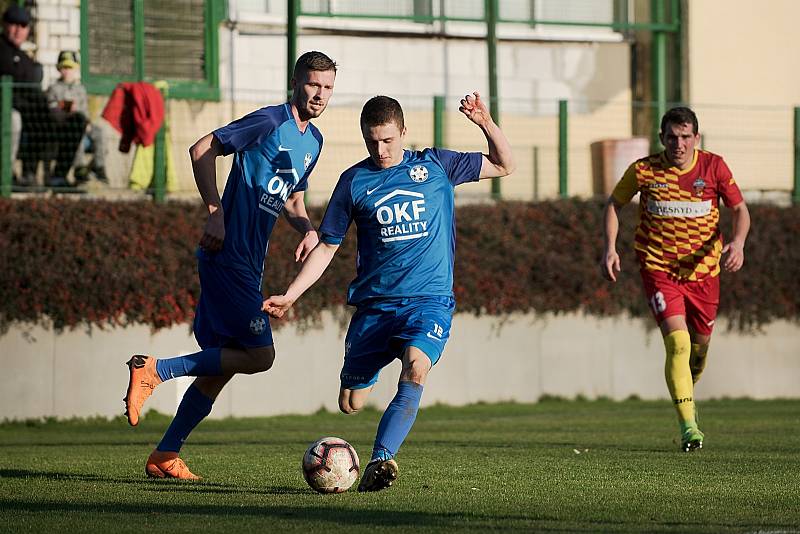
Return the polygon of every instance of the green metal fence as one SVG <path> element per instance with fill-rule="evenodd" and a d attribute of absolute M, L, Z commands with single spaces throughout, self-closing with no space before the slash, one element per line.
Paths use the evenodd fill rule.
<path fill-rule="evenodd" d="M 480 23 L 484 25 L 487 50 L 490 113 L 499 125 L 501 120 L 497 65 L 498 25 L 523 25 L 529 28 L 544 27 L 578 27 L 610 30 L 627 34 L 644 31 L 652 34 L 650 82 L 655 103 L 652 107 L 650 139 L 652 147 L 658 147 L 658 120 L 667 109 L 668 91 L 668 65 L 670 61 L 667 46 L 667 37 L 672 34 L 678 43 L 681 29 L 681 12 L 679 0 L 650 0 L 648 9 L 640 10 L 647 13 L 648 20 L 636 20 L 631 11 L 627 0 L 610 0 L 585 3 L 542 0 L 535 2 L 528 0 L 437 0 L 395 0 L 389 1 L 361 0 L 340 0 L 335 3 L 323 0 L 289 0 L 287 16 L 287 66 L 292 64 L 297 42 L 297 20 L 299 16 L 310 17 L 404 21 L 413 25 L 429 25 L 434 33 L 446 34 L 446 23 Z M 491 186 L 492 197 L 498 199 L 502 197 L 500 180 L 494 179 Z M 560 182 L 566 182 L 567 160 L 559 159 Z M 680 54 L 672 54 L 673 73 L 678 77 L 681 71 L 679 63 Z M 562 183 L 560 189 L 562 197 L 567 195 L 566 184 Z M 672 94 L 674 98 L 681 99 L 681 94 Z M 681 88 L 679 83 L 673 83 L 673 87 Z M 287 72 L 287 84 L 292 75 Z M 567 128 L 564 120 L 562 127 Z"/>
<path fill-rule="evenodd" d="M 599 186 L 597 154 L 593 154 L 592 145 L 602 141 L 617 142 L 632 139 L 632 116 L 637 112 L 654 108 L 658 103 L 540 99 L 504 99 L 502 127 L 511 142 L 517 164 L 515 175 L 502 179 L 500 194 L 487 182 L 458 188 L 456 196 L 463 200 L 480 199 L 538 200 L 572 196 L 585 197 L 608 194 Z M 94 156 L 88 153 L 82 163 L 77 157 L 67 176 L 68 186 L 48 187 L 45 162 L 38 162 L 36 182 L 30 186 L 19 183 L 23 150 L 12 160 L 11 138 L 12 84 L 7 80 L 0 84 L 0 195 L 31 193 L 69 193 L 149 195 L 157 201 L 175 197 L 198 198 L 186 150 L 193 142 L 221 124 L 219 111 L 204 125 L 198 124 L 194 106 L 187 100 L 168 100 L 166 121 L 171 133 L 162 130 L 150 155 L 152 176 L 144 186 L 133 187 L 131 174 L 138 147 L 127 154 L 118 151 L 119 134 L 95 115 L 90 122 L 106 132 L 107 183 L 96 189 L 78 183 L 82 166 Z M 800 109 L 775 106 L 731 106 L 692 104 L 699 117 L 703 148 L 724 156 L 742 189 L 773 191 L 800 203 Z M 325 137 L 325 147 L 310 183 L 308 200 L 312 203 L 325 203 L 341 171 L 367 156 L 357 122 L 362 104 L 372 95 L 336 94 L 324 115 L 315 121 Z M 460 96 L 395 96 L 404 107 L 408 129 L 407 147 L 443 146 L 457 150 L 486 152 L 485 139 L 458 110 Z M 217 104 L 231 120 L 257 108 L 284 100 L 285 93 L 255 91 L 243 95 L 240 101 Z M 616 180 L 635 154 L 629 154 L 626 161 L 605 162 L 613 176 L 605 180 Z M 222 186 L 230 166 L 230 157 L 220 161 L 218 177 Z M 167 188 L 167 155 L 173 153 L 172 184 Z M 47 128 L 46 120 L 28 124 L 22 129 Z M 52 172 L 55 162 L 50 158 L 46 168 Z M 21 143 L 31 142 L 23 132 Z M 98 182 L 90 175 L 90 185 Z"/>
<path fill-rule="evenodd" d="M 12 136 L 12 126 L 11 122 L 12 104 L 12 77 L 5 75 L 0 80 L 0 194 L 4 197 L 9 197 L 12 189 L 12 156 L 11 152 Z"/>
<path fill-rule="evenodd" d="M 168 112 L 152 146 L 145 155 L 144 147 L 133 146 L 133 150 L 125 154 L 117 150 L 121 136 L 105 121 L 96 116 L 92 117 L 87 109 L 74 109 L 77 105 L 73 100 L 54 100 L 54 93 L 44 90 L 37 84 L 14 83 L 9 75 L 0 78 L 0 197 L 10 197 L 12 193 L 29 194 L 36 193 L 83 194 L 130 193 L 134 195 L 150 195 L 158 202 L 166 200 L 169 146 L 165 132 L 169 117 Z M 133 178 L 137 163 L 143 156 L 146 161 L 144 166 L 147 176 L 138 175 L 139 185 L 135 186 Z M 161 93 L 166 101 L 167 91 L 164 86 Z M 106 166 L 106 160 L 111 160 L 111 166 Z"/>
<path fill-rule="evenodd" d="M 529 193 L 520 193 L 512 180 L 491 180 L 488 193 L 490 198 L 548 198 L 550 181 L 539 178 L 555 172 L 556 196 L 588 195 L 586 183 L 590 169 L 580 125 L 594 119 L 585 117 L 585 104 L 573 102 L 541 101 L 519 115 L 514 111 L 527 105 L 499 98 L 497 54 L 498 40 L 510 29 L 534 32 L 539 36 L 569 28 L 579 28 L 597 35 L 632 38 L 639 31 L 653 34 L 653 92 L 658 101 L 651 112 L 656 116 L 666 107 L 667 59 L 666 38 L 681 35 L 681 0 L 645 0 L 633 3 L 628 0 L 340 0 L 292 0 L 264 3 L 254 1 L 242 3 L 286 17 L 286 76 L 287 88 L 297 51 L 298 30 L 310 20 L 337 19 L 396 21 L 406 25 L 400 31 L 433 38 L 450 37 L 450 28 L 468 26 L 472 35 L 486 31 L 488 95 L 484 95 L 494 118 L 505 130 L 536 129 L 535 142 L 526 141 L 524 133 L 514 134 L 514 145 L 522 154 L 533 188 Z M 80 1 L 81 47 L 86 58 L 81 67 L 83 80 L 100 101 L 119 81 L 170 80 L 172 98 L 167 116 L 173 134 L 159 133 L 154 156 L 154 180 L 143 188 L 160 201 L 169 195 L 193 194 L 194 186 L 185 155 L 186 146 L 218 125 L 186 117 L 196 111 L 184 99 L 223 99 L 220 81 L 220 34 L 225 20 L 230 30 L 238 23 L 227 11 L 225 0 L 203 0 L 155 2 L 136 0 L 122 5 L 114 0 Z M 452 142 L 464 147 L 482 148 L 475 142 L 458 141 L 461 126 L 454 114 L 451 94 L 432 104 L 432 94 L 422 104 L 409 106 L 435 115 L 431 136 L 414 142 L 426 145 Z M 208 108 L 230 108 L 231 112 L 215 114 L 232 120 L 259 105 L 282 101 L 285 93 L 273 98 L 261 92 L 243 101 L 238 94 Z M 350 141 L 338 141 L 340 124 L 323 118 L 320 122 L 328 131 L 326 147 L 339 143 L 356 148 L 339 153 L 358 155 L 361 141 L 349 134 Z M 607 130 L 605 136 L 631 136 L 629 110 L 622 110 L 618 115 L 624 118 Z M 314 180 L 326 189 L 346 164 L 337 156 L 321 181 Z M 175 175 L 170 182 L 169 146 L 176 155 Z M 118 178 L 112 187 L 123 191 L 127 185 L 124 177 L 111 173 Z M 116 166 L 119 174 L 128 172 L 125 163 Z M 350 114 L 356 114 L 361 102 L 351 105 Z M 343 114 L 335 114 L 339 120 L 347 120 Z M 331 151 L 326 149 L 322 164 Z M 334 102 L 343 102 L 338 94 Z M 113 161 L 121 157 L 115 152 Z"/>

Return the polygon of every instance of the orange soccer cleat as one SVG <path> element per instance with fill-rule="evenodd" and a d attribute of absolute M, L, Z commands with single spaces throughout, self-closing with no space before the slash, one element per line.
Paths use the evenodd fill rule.
<path fill-rule="evenodd" d="M 184 462 L 179 456 L 177 452 L 162 451 L 154 450 L 150 455 L 146 463 L 145 470 L 148 477 L 153 478 L 171 478 L 183 480 L 200 480 L 202 478 L 192 473 Z"/>
<path fill-rule="evenodd" d="M 127 363 L 130 372 L 127 393 L 125 398 L 126 414 L 128 421 L 131 426 L 135 426 L 139 423 L 139 418 L 142 407 L 147 398 L 151 395 L 156 386 L 162 382 L 155 368 L 156 359 L 152 357 L 140 355 L 134 355 Z"/>

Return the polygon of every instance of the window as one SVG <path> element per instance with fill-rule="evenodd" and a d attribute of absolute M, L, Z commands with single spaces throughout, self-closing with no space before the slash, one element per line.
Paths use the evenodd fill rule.
<path fill-rule="evenodd" d="M 331 30 L 348 29 L 367 31 L 378 28 L 384 33 L 399 32 L 426 33 L 442 31 L 447 35 L 476 37 L 483 34 L 483 25 L 487 4 L 486 0 L 296 0 L 306 27 Z M 627 9 L 633 0 L 494 0 L 497 7 L 498 37 L 508 39 L 562 39 L 596 41 L 619 41 L 623 36 L 616 28 L 626 24 Z M 255 0 L 236 0 L 241 5 L 250 5 L 269 10 L 278 9 L 272 0 L 266 3 Z M 335 22 L 319 22 L 324 19 Z M 442 25 L 436 21 L 444 19 Z"/>
<path fill-rule="evenodd" d="M 612 0 L 599 1 L 595 0 L 571 0 L 567 2 L 555 0 L 536 0 L 533 4 L 534 17 L 543 21 L 567 21 L 575 23 L 606 24 L 613 23 L 614 4 Z"/>
<path fill-rule="evenodd" d="M 614 23 L 627 23 L 627 8 L 628 0 L 507 0 L 499 3 L 499 19 L 504 22 L 525 22 L 535 29 L 537 36 L 547 38 L 567 37 L 591 40 L 593 38 L 613 35 L 618 31 L 611 28 Z"/>
<path fill-rule="evenodd" d="M 274 8 L 271 9 L 271 2 L 268 0 L 236 0 L 236 10 L 244 12 L 267 13 L 273 11 Z"/>
<path fill-rule="evenodd" d="M 91 93 L 109 93 L 119 81 L 145 81 L 166 80 L 169 84 L 169 92 L 171 97 L 219 100 L 217 24 L 224 18 L 224 0 L 81 0 L 81 46 L 84 58 L 83 81 Z"/>

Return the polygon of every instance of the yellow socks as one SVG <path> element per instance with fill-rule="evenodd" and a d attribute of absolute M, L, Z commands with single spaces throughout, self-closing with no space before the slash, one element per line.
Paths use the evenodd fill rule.
<path fill-rule="evenodd" d="M 691 342 L 689 332 L 685 330 L 676 330 L 663 337 L 666 350 L 665 375 L 667 386 L 676 409 L 682 431 L 689 427 L 696 427 L 694 412 L 693 387 L 692 374 L 690 370 L 690 364 Z"/>
<path fill-rule="evenodd" d="M 706 359 L 709 347 L 709 344 L 703 344 L 691 343 L 691 353 L 689 362 L 693 383 L 697 383 L 706 365 Z"/>

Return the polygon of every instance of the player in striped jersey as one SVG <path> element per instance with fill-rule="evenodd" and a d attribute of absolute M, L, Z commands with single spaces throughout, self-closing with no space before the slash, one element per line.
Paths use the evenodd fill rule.
<path fill-rule="evenodd" d="M 688 452 L 702 447 L 704 436 L 698 427 L 693 393 L 695 384 L 705 368 L 707 352 L 719 302 L 719 267 L 729 272 L 737 272 L 744 263 L 744 247 L 750 224 L 749 212 L 731 171 L 720 156 L 697 148 L 700 139 L 696 114 L 690 108 L 678 107 L 670 110 L 662 117 L 660 139 L 666 150 L 637 161 L 630 165 L 609 198 L 605 210 L 605 249 L 601 267 L 604 276 L 614 282 L 620 269 L 620 260 L 616 248 L 619 210 L 639 192 L 639 223 L 636 231 L 634 247 L 638 257 L 646 298 L 663 334 L 666 351 L 665 377 L 679 420 L 682 450 Z M 733 237 L 724 245 L 719 226 L 719 199 L 733 212 Z"/>

